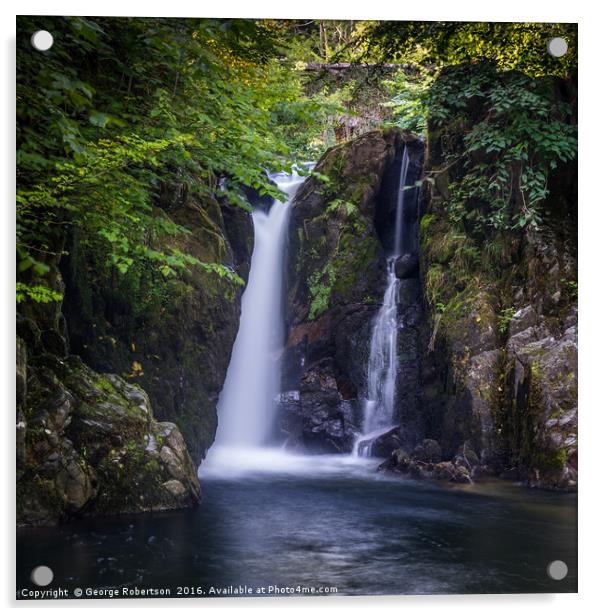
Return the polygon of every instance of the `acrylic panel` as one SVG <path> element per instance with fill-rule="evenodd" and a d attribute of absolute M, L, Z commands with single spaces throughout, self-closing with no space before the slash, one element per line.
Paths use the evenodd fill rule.
<path fill-rule="evenodd" d="M 16 435 L 17 595 L 18 599 L 302 596 L 577 592 L 577 24 L 382 21 L 21 16 L 17 18 L 17 280 Z"/>

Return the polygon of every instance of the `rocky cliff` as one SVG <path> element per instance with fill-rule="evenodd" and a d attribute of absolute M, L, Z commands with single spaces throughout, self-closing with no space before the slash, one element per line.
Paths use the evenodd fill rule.
<path fill-rule="evenodd" d="M 469 223 L 457 224 L 449 205 L 450 184 L 462 188 L 465 167 L 484 160 L 480 150 L 467 155 L 470 163 L 450 166 L 449 161 L 466 156 L 463 140 L 470 127 L 483 120 L 483 108 L 476 99 L 467 102 L 468 116 L 449 120 L 443 127 L 429 125 L 425 174 L 435 180 L 425 184 L 422 193 L 420 235 L 421 272 L 428 316 L 422 331 L 420 356 L 422 387 L 421 405 L 425 437 L 440 448 L 436 456 L 398 451 L 384 466 L 419 476 L 437 476 L 464 481 L 486 474 L 500 474 L 540 488 L 576 489 L 577 481 L 577 223 L 576 163 L 563 164 L 551 172 L 543 219 L 538 228 L 511 229 L 504 232 L 486 232 Z M 548 84 L 555 96 L 574 105 L 570 82 L 558 81 Z"/>
<path fill-rule="evenodd" d="M 304 183 L 294 201 L 289 235 L 288 284 L 288 338 L 284 361 L 283 392 L 281 399 L 281 427 L 290 445 L 312 452 L 351 452 L 356 433 L 361 430 L 361 396 L 364 391 L 373 319 L 380 305 L 386 281 L 386 247 L 391 206 L 389 187 L 399 183 L 398 165 L 394 164 L 404 146 L 408 148 L 417 167 L 422 153 L 421 143 L 414 137 L 396 130 L 368 132 L 357 139 L 327 151 L 315 168 L 317 174 Z"/>
<path fill-rule="evenodd" d="M 174 422 L 180 427 L 194 462 L 198 465 L 213 441 L 217 427 L 216 403 L 223 384 L 238 326 L 243 286 L 213 271 L 194 266 L 177 279 L 156 281 L 147 276 L 117 278 L 73 237 L 69 250 L 69 258 L 61 265 L 66 284 L 64 310 L 71 349 L 95 370 L 114 372 L 143 387 L 148 394 L 156 414 L 162 420 Z M 248 274 L 253 242 L 252 222 L 249 214 L 238 207 L 218 202 L 209 197 L 200 198 L 185 188 L 164 187 L 156 204 L 163 214 L 188 232 L 164 239 L 167 246 L 174 246 L 203 262 L 225 264 L 244 280 Z"/>
<path fill-rule="evenodd" d="M 523 480 L 529 486 L 568 490 L 577 486 L 577 315 L 576 164 L 562 164 L 550 174 L 543 219 L 539 226 L 487 232 L 453 218 L 449 205 L 449 185 L 462 186 L 464 165 L 449 166 L 450 159 L 483 156 L 480 152 L 465 154 L 463 139 L 469 127 L 482 121 L 483 105 L 468 100 L 469 117 L 429 128 L 424 174 L 431 180 L 422 184 L 420 202 L 408 227 L 417 237 L 416 255 L 406 255 L 395 265 L 400 283 L 396 418 L 401 426 L 374 443 L 373 454 L 388 458 L 381 468 L 413 476 L 467 482 L 493 475 Z M 327 152 L 294 200 L 290 230 L 287 280 L 289 326 L 280 409 L 280 427 L 290 445 L 311 452 L 349 452 L 362 423 L 361 399 L 365 392 L 370 336 L 386 283 L 385 259 L 391 239 L 391 213 L 396 205 L 400 152 L 407 147 L 416 170 L 420 171 L 423 144 L 407 133 L 373 131 Z M 570 85 L 553 82 L 556 97 L 570 96 Z"/>
<path fill-rule="evenodd" d="M 214 437 L 217 424 L 216 404 L 225 376 L 238 324 L 242 287 L 229 276 L 198 266 L 189 267 L 182 277 L 155 280 L 151 273 L 135 271 L 129 275 L 116 277 L 115 272 L 72 233 L 68 240 L 66 255 L 49 263 L 48 285 L 64 294 L 64 301 L 45 304 L 20 304 L 17 319 L 17 514 L 19 524 L 52 524 L 75 515 L 92 515 L 173 509 L 197 504 L 201 492 L 195 470 Z M 163 215 L 182 227 L 182 233 L 161 239 L 165 246 L 174 246 L 204 262 L 225 264 L 243 278 L 247 277 L 252 247 L 252 224 L 249 215 L 239 208 L 164 187 L 156 205 Z"/>

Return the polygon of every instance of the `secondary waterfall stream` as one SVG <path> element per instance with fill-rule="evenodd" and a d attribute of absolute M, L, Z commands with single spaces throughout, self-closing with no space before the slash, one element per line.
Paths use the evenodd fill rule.
<path fill-rule="evenodd" d="M 395 427 L 395 403 L 397 384 L 397 349 L 399 282 L 395 269 L 396 260 L 409 248 L 405 245 L 406 237 L 404 230 L 404 203 L 409 166 L 408 148 L 404 148 L 401 164 L 395 219 L 395 230 L 393 251 L 387 260 L 387 284 L 382 305 L 377 315 L 372 335 L 367 373 L 367 393 L 364 402 L 363 434 L 357 438 L 354 447 L 354 455 L 370 456 L 373 439 Z"/>
<path fill-rule="evenodd" d="M 280 383 L 280 359 L 284 342 L 282 295 L 284 250 L 291 203 L 304 178 L 294 172 L 273 174 L 269 177 L 287 197 L 286 201 L 275 201 L 267 212 L 257 207 L 252 214 L 255 242 L 247 286 L 242 297 L 240 323 L 225 381 L 218 403 L 218 427 L 215 442 L 202 468 L 221 467 L 256 456 L 268 445 L 273 425 L 275 402 Z"/>

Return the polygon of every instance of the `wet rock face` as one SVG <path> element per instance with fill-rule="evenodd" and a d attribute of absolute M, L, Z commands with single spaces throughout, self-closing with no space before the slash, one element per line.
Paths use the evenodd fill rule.
<path fill-rule="evenodd" d="M 429 154 L 425 170 L 436 172 L 435 186 L 426 186 L 421 203 L 421 278 L 427 299 L 427 317 L 420 335 L 420 361 L 422 368 L 422 411 L 425 434 L 441 444 L 443 460 L 456 463 L 454 456 L 464 442 L 479 458 L 471 467 L 465 460 L 461 465 L 469 469 L 471 476 L 495 472 L 536 487 L 569 490 L 577 488 L 577 312 L 576 165 L 568 165 L 550 174 L 550 193 L 545 204 L 546 217 L 539 229 L 515 230 L 478 239 L 467 224 L 460 230 L 447 215 L 448 181 L 462 184 L 461 170 L 453 170 L 454 177 L 448 177 L 442 150 L 449 156 L 460 154 L 453 123 L 442 129 L 431 127 L 428 138 Z M 496 254 L 497 265 L 491 265 L 490 255 Z M 472 258 L 467 247 L 475 251 Z"/>
<path fill-rule="evenodd" d="M 414 458 L 423 462 L 432 463 L 437 463 L 441 461 L 441 448 L 438 442 L 432 439 L 425 439 L 414 448 L 412 455 Z"/>
<path fill-rule="evenodd" d="M 303 438 L 295 436 L 295 443 L 309 451 L 351 451 L 356 433 L 361 432 L 361 399 L 365 388 L 373 321 L 379 309 L 386 284 L 386 254 L 375 225 L 383 178 L 405 139 L 413 142 L 411 137 L 398 131 L 373 131 L 327 152 L 315 167 L 316 171 L 331 178 L 328 183 L 311 176 L 301 187 L 293 204 L 289 234 L 287 279 L 288 337 L 283 370 L 283 391 L 299 391 L 299 401 L 294 405 L 281 404 L 283 430 L 290 435 L 292 423 L 301 421 Z M 420 287 L 416 279 L 408 294 L 420 303 Z M 410 325 L 416 317 L 415 309 L 402 316 Z M 408 263 L 408 275 L 417 275 L 416 263 Z M 409 370 L 409 363 L 402 360 L 400 370 Z M 322 383 L 324 387 L 314 387 L 314 383 Z"/>
<path fill-rule="evenodd" d="M 312 453 L 343 453 L 351 450 L 358 427 L 357 401 L 353 400 L 345 400 L 339 390 L 331 369 L 327 366 L 317 366 L 303 374 L 301 381 L 300 390 L 296 392 L 287 392 L 281 396 L 280 404 L 281 414 L 281 427 L 285 435 L 288 447 Z"/>
<path fill-rule="evenodd" d="M 370 443 L 370 452 L 373 457 L 382 458 L 388 457 L 394 451 L 403 451 L 402 447 L 403 439 L 401 432 L 399 428 L 395 428 L 380 436 L 379 436 Z"/>
<path fill-rule="evenodd" d="M 417 269 L 411 277 L 402 278 L 399 283 L 398 322 L 399 328 L 397 334 L 397 368 L 396 419 L 401 427 L 402 445 L 407 448 L 413 447 L 424 434 L 424 428 L 421 407 L 422 383 L 420 359 L 420 329 L 422 324 L 423 314 L 422 294 Z"/>
<path fill-rule="evenodd" d="M 529 484 L 538 487 L 551 487 L 565 489 L 575 488 L 577 483 L 577 325 L 567 327 L 558 339 L 550 335 L 541 337 L 546 331 L 545 327 L 535 325 L 511 337 L 508 342 L 508 353 L 509 369 L 506 383 L 508 402 L 510 437 L 515 453 L 514 462 Z"/>
<path fill-rule="evenodd" d="M 484 464 L 496 465 L 499 461 L 500 457 L 499 445 L 496 436 L 495 409 L 495 384 L 497 380 L 502 360 L 502 353 L 498 348 L 490 351 L 485 351 L 471 358 L 468 367 L 466 375 L 466 389 L 471 410 L 477 424 L 475 434 L 471 437 L 478 442 L 480 447 L 480 458 Z"/>
<path fill-rule="evenodd" d="M 401 245 L 407 253 L 397 260 L 399 266 L 407 264 L 407 260 L 410 255 L 416 256 L 418 249 L 418 213 L 417 202 L 419 190 L 415 187 L 410 189 L 422 176 L 424 152 L 424 144 L 420 139 L 410 138 L 406 133 L 402 137 L 404 148 L 400 147 L 396 150 L 395 157 L 384 173 L 377 198 L 377 206 L 374 219 L 376 230 L 380 240 L 387 254 L 392 254 L 394 249 L 398 206 L 401 206 Z M 405 152 L 408 156 L 408 167 L 405 181 L 406 185 L 402 195 L 399 194 L 402 159 Z M 404 278 L 403 272 L 400 268 L 397 278 Z"/>
<path fill-rule="evenodd" d="M 470 484 L 487 478 L 493 475 L 493 471 L 488 467 L 480 464 L 479 457 L 470 447 L 468 443 L 463 444 L 451 460 L 441 460 L 442 451 L 438 442 L 432 439 L 424 439 L 410 454 L 400 448 L 393 451 L 378 467 L 378 471 L 421 480 L 433 480 L 464 484 Z"/>
<path fill-rule="evenodd" d="M 410 278 L 417 278 L 419 273 L 419 262 L 418 255 L 414 253 L 406 253 L 398 258 L 395 263 L 395 272 L 398 279 L 402 280 Z"/>
<path fill-rule="evenodd" d="M 148 281 L 148 293 L 139 293 L 125 278 L 122 283 L 102 274 L 104 268 L 74 238 L 69 250 L 69 259 L 61 265 L 67 286 L 63 308 L 70 340 L 70 351 L 78 355 L 96 371 L 116 373 L 141 386 L 147 391 L 158 418 L 176 423 L 181 430 L 193 459 L 198 465 L 213 441 L 217 427 L 216 403 L 224 381 L 238 327 L 243 287 L 199 267 L 190 267 L 184 277 L 171 281 Z M 167 217 L 190 232 L 164 238 L 165 249 L 176 248 L 197 258 L 202 262 L 225 264 L 245 280 L 248 275 L 253 244 L 253 231 L 251 216 L 239 207 L 165 189 L 157 203 Z"/>
<path fill-rule="evenodd" d="M 577 484 L 577 340 L 576 307 L 564 296 L 562 310 L 544 313 L 529 304 L 515 310 L 510 319 L 506 337 L 493 330 L 493 301 L 485 297 L 471 305 L 466 317 L 457 319 L 453 326 L 437 331 L 434 346 L 429 350 L 433 335 L 432 328 L 422 340 L 423 392 L 422 407 L 425 413 L 426 433 L 438 439 L 442 445 L 444 457 L 451 457 L 461 442 L 469 441 L 478 455 L 479 465 L 525 481 L 530 486 L 574 490 Z M 464 327 L 466 318 L 472 319 L 472 326 Z M 539 280 L 540 288 L 547 283 Z"/>
<path fill-rule="evenodd" d="M 196 471 L 179 430 L 174 424 L 155 421 L 147 394 L 138 387 L 127 383 L 116 375 L 95 373 L 75 355 L 62 359 L 50 354 L 32 356 L 27 366 L 27 392 L 18 402 L 17 431 L 17 524 L 49 525 L 76 515 L 108 514 L 173 509 L 190 506 L 198 502 L 200 491 Z"/>

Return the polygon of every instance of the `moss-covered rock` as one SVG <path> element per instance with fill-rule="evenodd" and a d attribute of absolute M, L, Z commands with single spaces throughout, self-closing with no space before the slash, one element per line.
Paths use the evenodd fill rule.
<path fill-rule="evenodd" d="M 420 235 L 422 281 L 429 317 L 422 336 L 422 406 L 427 434 L 441 442 L 444 458 L 452 458 L 458 447 L 467 441 L 479 457 L 479 472 L 495 471 L 518 477 L 537 487 L 575 489 L 577 476 L 576 392 L 577 368 L 576 166 L 568 164 L 549 175 L 550 192 L 544 207 L 545 216 L 540 228 L 512 229 L 502 234 L 454 217 L 450 209 L 450 183 L 461 188 L 464 180 L 462 164 L 449 164 L 471 154 L 463 149 L 463 137 L 470 128 L 482 120 L 483 109 L 468 101 L 469 114 L 429 128 L 426 171 L 437 179 L 422 191 Z"/>
<path fill-rule="evenodd" d="M 148 394 L 158 418 L 176 423 L 181 430 L 193 459 L 198 465 L 214 439 L 217 425 L 216 403 L 224 381 L 238 327 L 243 286 L 234 282 L 230 278 L 194 265 L 176 278 L 165 279 L 159 274 L 134 272 L 121 278 L 116 277 L 78 242 L 74 235 L 62 268 L 67 283 L 63 309 L 68 327 L 71 350 L 97 371 L 117 373 L 129 382 L 139 384 Z M 177 190 L 165 188 L 157 203 L 158 211 L 187 232 L 162 238 L 163 248 L 175 248 L 204 262 L 222 264 L 246 280 L 253 243 L 252 221 L 249 214 L 238 207 L 196 195 L 185 189 Z"/>
<path fill-rule="evenodd" d="M 390 205 L 394 210 L 399 182 L 398 166 L 394 189 L 386 199 L 382 198 L 384 180 L 405 142 L 416 170 L 421 168 L 422 144 L 416 137 L 398 130 L 370 132 L 329 150 L 314 168 L 318 175 L 311 177 L 302 185 L 293 204 L 289 233 L 288 266 L 287 278 L 289 331 L 284 364 L 284 388 L 288 393 L 282 405 L 284 431 L 310 450 L 350 451 L 356 432 L 361 430 L 361 396 L 364 392 L 373 320 L 381 303 L 386 283 L 386 243 L 389 229 L 383 230 L 390 222 Z M 419 300 L 419 286 L 410 289 L 412 280 L 407 279 L 407 295 Z M 333 384 L 321 390 L 307 386 L 316 381 Z M 403 369 L 412 364 L 407 343 L 405 350 L 408 360 L 400 363 Z"/>
<path fill-rule="evenodd" d="M 172 509 L 190 506 L 198 501 L 200 491 L 196 471 L 179 430 L 174 424 L 155 421 L 147 394 L 141 389 L 112 374 L 98 374 L 85 365 L 76 355 L 63 358 L 48 353 L 33 356 L 23 369 L 27 374 L 27 393 L 19 399 L 17 419 L 17 523 L 22 524 L 52 524 L 75 515 L 109 514 Z"/>
<path fill-rule="evenodd" d="M 508 375 L 506 384 L 508 417 L 505 426 L 511 446 L 512 462 L 531 485 L 560 488 L 572 488 L 576 486 L 577 476 L 577 333 L 576 325 L 567 328 L 559 339 L 549 336 L 521 344 L 513 343 L 508 355 Z"/>
<path fill-rule="evenodd" d="M 471 449 L 467 443 L 460 447 L 455 457 L 451 460 L 441 460 L 441 448 L 438 442 L 432 439 L 425 439 L 416 446 L 411 454 L 406 453 L 403 449 L 396 449 L 379 465 L 378 471 L 410 477 L 414 479 L 443 481 L 461 484 L 470 484 L 483 479 L 492 474 L 491 469 L 480 464 L 478 455 Z"/>

